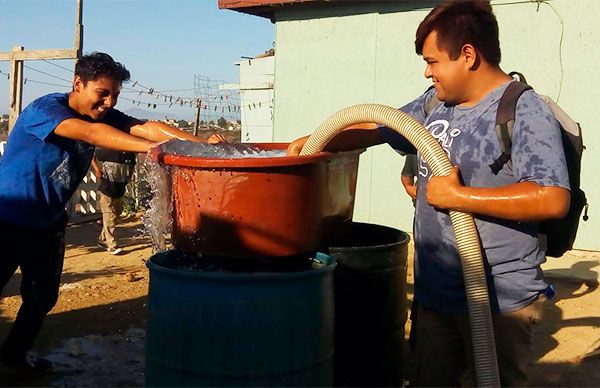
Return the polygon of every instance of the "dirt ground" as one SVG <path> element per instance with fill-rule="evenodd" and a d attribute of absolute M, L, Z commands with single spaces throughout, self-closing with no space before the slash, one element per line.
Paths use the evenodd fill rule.
<path fill-rule="evenodd" d="M 123 255 L 113 256 L 95 246 L 100 227 L 94 220 L 69 226 L 67 233 L 67 249 L 59 301 L 47 318 L 35 348 L 56 363 L 55 374 L 48 378 L 28 380 L 19 377 L 0 374 L 0 385 L 97 386 L 141 386 L 144 382 L 144 350 L 147 288 L 149 274 L 144 262 L 151 254 L 150 241 L 141 235 L 139 219 L 133 218 L 119 226 L 120 240 L 125 249 Z M 597 284 L 586 284 L 573 280 L 555 280 L 557 295 L 552 302 L 546 304 L 542 321 L 536 328 L 534 343 L 535 363 L 531 376 L 531 384 L 535 386 L 600 386 L 600 356 L 592 352 L 600 347 L 600 291 Z M 0 340 L 6 335 L 20 305 L 19 288 L 20 275 L 18 271 L 4 290 L 0 304 Z"/>

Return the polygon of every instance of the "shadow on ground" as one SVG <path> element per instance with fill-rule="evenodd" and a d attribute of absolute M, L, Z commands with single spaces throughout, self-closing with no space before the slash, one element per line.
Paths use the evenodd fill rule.
<path fill-rule="evenodd" d="M 102 226 L 98 224 L 92 219 L 88 222 L 68 225 L 66 236 L 66 257 L 77 257 L 69 255 L 69 249 L 77 247 L 79 252 L 84 248 L 83 252 L 76 256 L 83 256 L 89 253 L 102 252 L 105 250 L 97 246 L 97 239 L 101 231 Z M 134 219 L 128 219 L 118 224 L 115 232 L 118 243 L 123 247 L 126 253 L 130 252 L 133 250 L 144 249 L 138 245 L 146 246 L 150 244 L 149 238 L 144 235 L 142 225 Z M 86 230 L 82 234 L 80 230 Z"/>

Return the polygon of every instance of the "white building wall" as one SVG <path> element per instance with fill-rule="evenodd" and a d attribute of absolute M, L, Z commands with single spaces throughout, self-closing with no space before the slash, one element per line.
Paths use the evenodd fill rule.
<path fill-rule="evenodd" d="M 273 142 L 273 115 L 274 71 L 275 63 L 274 56 L 269 57 L 257 58 L 245 60 L 239 63 L 240 69 L 240 97 L 242 130 L 241 137 L 242 142 Z"/>
<path fill-rule="evenodd" d="M 342 108 L 358 103 L 379 103 L 397 107 L 403 106 L 422 93 L 432 83 L 424 78 L 425 62 L 415 54 L 414 41 L 416 28 L 437 1 L 361 1 L 340 5 L 334 3 L 311 7 L 282 7 L 276 13 L 277 80 L 274 141 L 288 141 L 311 133 L 328 117 Z M 590 219 L 586 222 L 580 222 L 576 245 L 578 249 L 600 250 L 600 240 L 597 236 L 600 228 L 600 217 L 596 217 L 600 195 L 600 185 L 597 166 L 600 159 L 600 136 L 595 124 L 600 122 L 600 111 L 597 107 L 600 96 L 600 89 L 596 87 L 595 69 L 600 61 L 600 30 L 597 26 L 600 2 L 596 0 L 556 0 L 545 2 L 495 0 L 491 1 L 499 22 L 503 70 L 520 70 L 537 92 L 551 96 L 575 119 L 581 123 L 586 150 L 583 154 L 581 184 L 588 198 Z M 354 215 L 355 220 L 387 225 L 408 231 L 412 230 L 414 206 L 400 184 L 400 171 L 405 160 L 386 145 L 370 148 L 361 157 Z"/>

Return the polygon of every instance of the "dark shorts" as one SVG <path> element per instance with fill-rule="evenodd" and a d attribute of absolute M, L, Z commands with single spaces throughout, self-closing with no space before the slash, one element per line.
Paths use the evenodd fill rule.
<path fill-rule="evenodd" d="M 46 315 L 56 303 L 58 297 L 60 280 L 63 266 L 65 245 L 64 239 L 67 217 L 64 213 L 62 218 L 49 227 L 42 229 L 36 229 L 26 228 L 6 222 L 0 221 L 0 244 L 3 248 L 0 254 L 0 294 L 19 266 L 21 270 L 21 281 L 20 294 L 23 302 L 19 310 L 13 327 L 0 348 L 0 352 L 5 356 L 13 357 L 20 357 L 31 348 Z"/>
<path fill-rule="evenodd" d="M 476 386 L 475 378 L 469 317 L 465 315 L 455 315 L 442 313 L 418 306 L 411 330 L 412 349 L 415 357 L 415 381 L 411 381 L 411 385 L 422 386 Z M 531 354 L 533 325 L 540 320 L 543 303 L 547 300 L 545 296 L 541 295 L 536 301 L 521 309 L 511 313 L 494 315 L 493 321 L 499 372 L 502 386 L 527 386 L 528 371 L 532 361 Z"/>

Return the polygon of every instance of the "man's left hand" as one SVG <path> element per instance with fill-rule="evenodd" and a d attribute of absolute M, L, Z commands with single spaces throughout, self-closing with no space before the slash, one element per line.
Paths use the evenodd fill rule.
<path fill-rule="evenodd" d="M 439 209 L 451 210 L 455 209 L 459 198 L 460 190 L 464 187 L 461 181 L 460 172 L 458 167 L 453 167 L 449 176 L 432 176 L 427 184 L 426 192 L 426 196 L 428 204 Z"/>

